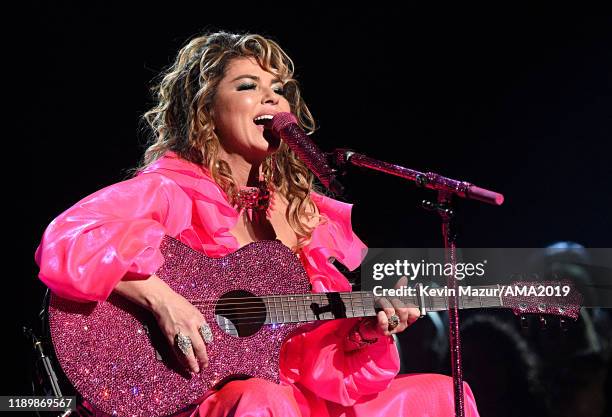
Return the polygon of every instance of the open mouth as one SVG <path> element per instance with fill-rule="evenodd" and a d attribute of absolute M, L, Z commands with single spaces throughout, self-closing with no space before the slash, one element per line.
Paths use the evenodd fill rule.
<path fill-rule="evenodd" d="M 268 143 L 270 148 L 277 149 L 280 145 L 280 138 L 276 137 L 271 130 L 271 126 L 273 117 L 272 115 L 265 115 L 256 117 L 253 121 L 258 127 L 262 133 L 264 138 Z"/>
<path fill-rule="evenodd" d="M 261 127 L 260 131 L 261 130 L 265 129 L 269 129 L 272 122 L 273 116 L 271 115 L 262 115 L 264 116 L 259 116 L 252 120 L 257 125 Z"/>
<path fill-rule="evenodd" d="M 254 122 L 258 127 L 264 138 L 268 143 L 270 149 L 277 149 L 280 145 L 280 139 L 274 134 L 270 128 L 272 121 L 272 117 L 263 116 L 258 118 L 254 119 Z"/>

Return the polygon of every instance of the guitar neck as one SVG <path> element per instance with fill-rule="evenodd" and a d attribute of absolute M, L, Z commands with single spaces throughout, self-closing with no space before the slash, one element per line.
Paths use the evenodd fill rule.
<path fill-rule="evenodd" d="M 328 320 L 340 318 L 368 317 L 376 315 L 375 297 L 371 291 L 356 291 L 354 292 L 338 292 L 307 294 L 292 294 L 268 296 L 263 297 L 268 314 L 266 320 L 266 324 L 276 324 Z M 496 290 L 500 288 L 497 284 L 488 286 L 477 286 L 463 287 L 470 290 L 459 290 L 458 309 L 504 307 L 502 300 Z M 448 292 L 443 288 L 428 288 L 424 290 L 415 289 L 414 293 L 395 297 L 399 299 L 408 307 L 417 307 L 423 312 L 448 310 Z"/>

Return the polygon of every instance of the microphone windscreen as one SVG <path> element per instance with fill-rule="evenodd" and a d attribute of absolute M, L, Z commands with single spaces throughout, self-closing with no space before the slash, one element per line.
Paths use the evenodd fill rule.
<path fill-rule="evenodd" d="M 294 124 L 299 126 L 297 119 L 292 113 L 286 112 L 281 112 L 274 115 L 270 128 L 276 135 L 280 137 L 280 131 L 289 125 Z"/>
<path fill-rule="evenodd" d="M 325 154 L 322 153 L 317 146 L 306 134 L 299 125 L 297 118 L 291 113 L 286 112 L 276 113 L 267 128 L 271 130 L 273 134 L 282 140 L 296 155 L 317 177 L 325 187 L 338 194 L 342 194 L 343 190 L 342 185 L 335 178 L 334 172 L 329 166 Z"/>

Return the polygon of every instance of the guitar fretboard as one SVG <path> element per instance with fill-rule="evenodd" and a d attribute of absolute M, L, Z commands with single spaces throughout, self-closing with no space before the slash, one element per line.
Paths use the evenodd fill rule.
<path fill-rule="evenodd" d="M 366 291 L 357 291 L 353 292 L 340 292 L 305 294 L 294 294 L 267 296 L 263 297 L 267 312 L 265 324 L 281 323 L 304 322 L 319 320 L 328 320 L 332 319 L 375 316 L 377 311 L 375 304 L 376 298 L 372 292 Z M 397 297 L 408 307 L 422 308 L 426 311 L 443 311 L 448 310 L 448 297 L 442 293 L 438 295 L 420 295 Z M 502 302 L 499 296 L 479 295 L 471 293 L 462 295 L 458 299 L 458 309 L 502 307 Z M 481 289 L 497 289 L 497 285 L 490 286 L 470 286 L 477 292 Z"/>

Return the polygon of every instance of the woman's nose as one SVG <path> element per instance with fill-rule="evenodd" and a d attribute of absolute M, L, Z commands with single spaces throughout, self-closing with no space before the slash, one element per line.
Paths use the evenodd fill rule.
<path fill-rule="evenodd" d="M 262 104 L 269 103 L 274 104 L 278 104 L 279 98 L 279 97 L 274 91 L 272 88 L 263 88 Z"/>

